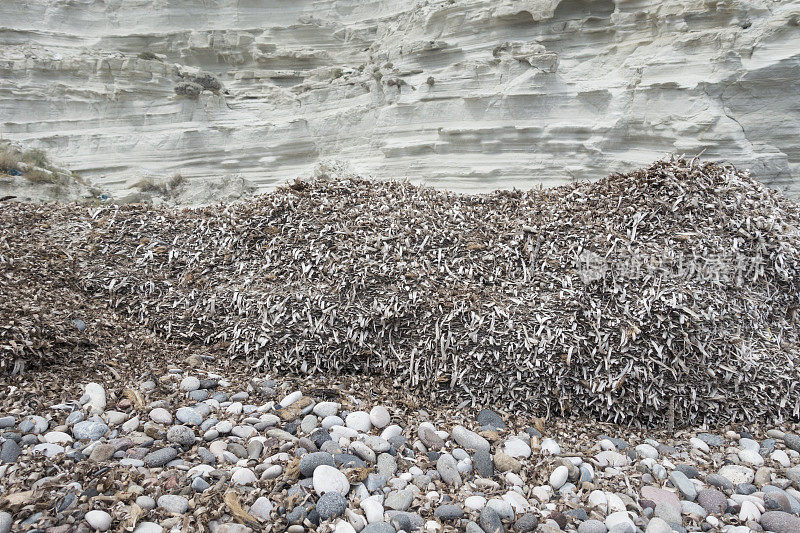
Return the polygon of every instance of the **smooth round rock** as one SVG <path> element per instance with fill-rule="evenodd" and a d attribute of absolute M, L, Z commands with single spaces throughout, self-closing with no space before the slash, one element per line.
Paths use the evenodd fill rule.
<path fill-rule="evenodd" d="M 189 428 L 182 425 L 169 427 L 166 437 L 168 442 L 175 443 L 184 446 L 191 446 L 195 440 L 195 433 Z"/>
<path fill-rule="evenodd" d="M 434 512 L 434 516 L 439 519 L 443 521 L 448 521 L 457 520 L 463 517 L 463 510 L 455 505 L 449 504 L 442 504 L 437 507 Z"/>
<path fill-rule="evenodd" d="M 176 414 L 176 418 L 182 423 L 187 425 L 200 426 L 203 422 L 203 418 L 202 414 L 195 409 L 191 407 L 182 407 L 177 410 Z"/>
<path fill-rule="evenodd" d="M 348 414 L 345 420 L 345 423 L 347 427 L 363 433 L 367 433 L 372 429 L 372 424 L 369 413 L 362 411 L 356 411 Z"/>
<path fill-rule="evenodd" d="M 332 466 L 325 464 L 321 464 L 314 469 L 312 480 L 313 487 L 316 493 L 320 496 L 328 492 L 336 492 L 344 496 L 346 496 L 350 489 L 350 485 L 346 476 L 337 469 Z"/>
<path fill-rule="evenodd" d="M 569 471 L 567 467 L 562 464 L 554 469 L 549 478 L 549 483 L 552 488 L 556 490 L 560 489 L 566 482 L 568 478 Z"/>
<path fill-rule="evenodd" d="M 156 408 L 149 412 L 149 417 L 153 422 L 164 425 L 168 425 L 172 423 L 173 418 L 170 412 L 163 408 Z"/>
<path fill-rule="evenodd" d="M 769 511 L 761 514 L 760 525 L 767 531 L 778 533 L 793 533 L 800 532 L 800 518 L 783 511 Z"/>
<path fill-rule="evenodd" d="M 578 533 L 607 533 L 607 528 L 604 523 L 594 519 L 590 519 L 580 524 L 577 529 Z"/>
<path fill-rule="evenodd" d="M 241 468 L 235 471 L 231 477 L 231 483 L 235 485 L 250 485 L 256 482 L 257 480 L 255 473 L 251 470 L 247 468 Z"/>
<path fill-rule="evenodd" d="M 727 507 L 727 498 L 724 493 L 714 489 L 702 489 L 697 494 L 697 501 L 709 514 L 723 514 Z"/>
<path fill-rule="evenodd" d="M 345 497 L 338 492 L 327 492 L 322 495 L 316 505 L 316 509 L 322 520 L 326 520 L 337 517 L 343 514 L 347 508 L 347 501 Z"/>
<path fill-rule="evenodd" d="M 180 382 L 180 387 L 183 391 L 190 392 L 200 389 L 200 380 L 196 377 L 191 376 L 187 376 Z"/>
<path fill-rule="evenodd" d="M 76 423 L 72 428 L 72 433 L 75 439 L 80 440 L 87 440 L 94 441 L 99 439 L 105 435 L 109 431 L 109 427 L 101 421 L 94 419 L 92 419 Z"/>
<path fill-rule="evenodd" d="M 145 455 L 143 460 L 148 467 L 160 467 L 165 465 L 177 457 L 178 454 L 176 449 L 171 447 L 166 447 L 154 451 Z"/>
<path fill-rule="evenodd" d="M 168 494 L 169 495 L 163 495 L 158 498 L 157 503 L 158 507 L 169 513 L 182 514 L 186 512 L 189 507 L 189 503 L 186 498 L 181 496 Z"/>
<path fill-rule="evenodd" d="M 98 531 L 106 531 L 111 528 L 112 518 L 110 514 L 101 510 L 91 510 L 84 517 L 89 526 Z"/>
<path fill-rule="evenodd" d="M 381 429 L 388 426 L 391 421 L 391 416 L 388 410 L 383 406 L 374 406 L 370 411 L 369 415 L 370 421 L 373 427 Z"/>
<path fill-rule="evenodd" d="M 313 452 L 305 455 L 301 458 L 298 469 L 303 477 L 311 477 L 318 466 L 322 465 L 326 465 L 331 467 L 335 466 L 334 458 L 330 453 L 324 452 Z"/>
<path fill-rule="evenodd" d="M 261 496 L 253 503 L 248 512 L 252 515 L 265 520 L 269 519 L 270 514 L 274 507 L 272 503 L 267 497 Z"/>

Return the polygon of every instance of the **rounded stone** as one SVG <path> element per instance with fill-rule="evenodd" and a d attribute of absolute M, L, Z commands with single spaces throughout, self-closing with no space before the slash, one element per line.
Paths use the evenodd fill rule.
<path fill-rule="evenodd" d="M 345 423 L 347 427 L 363 433 L 367 433 L 372 429 L 372 424 L 369 413 L 362 411 L 356 411 L 348 414 L 345 420 Z"/>
<path fill-rule="evenodd" d="M 312 479 L 312 484 L 315 491 L 319 496 L 329 492 L 336 492 L 344 496 L 346 496 L 350 489 L 350 485 L 346 476 L 337 469 L 332 466 L 325 464 L 321 464 L 314 469 Z"/>
<path fill-rule="evenodd" d="M 188 427 L 181 425 L 169 427 L 166 437 L 168 442 L 175 443 L 184 446 L 191 446 L 195 441 L 195 436 L 193 431 Z"/>
<path fill-rule="evenodd" d="M 744 483 L 752 483 L 754 479 L 755 475 L 754 471 L 752 469 L 738 465 L 725 465 L 719 470 L 718 474 L 731 482 L 735 486 Z"/>
<path fill-rule="evenodd" d="M 94 419 L 79 422 L 74 425 L 72 429 L 72 433 L 75 439 L 80 440 L 89 440 L 94 441 L 99 439 L 105 435 L 109 430 L 108 426 L 101 421 Z"/>
<path fill-rule="evenodd" d="M 94 529 L 100 531 L 106 531 L 111 528 L 112 518 L 110 514 L 101 510 L 91 510 L 84 517 L 87 523 Z"/>
<path fill-rule="evenodd" d="M 330 453 L 324 452 L 313 452 L 305 455 L 301 458 L 298 468 L 302 476 L 307 477 L 311 477 L 318 466 L 322 465 L 326 465 L 331 467 L 335 467 L 334 457 Z"/>
<path fill-rule="evenodd" d="M 567 467 L 563 465 L 560 465 L 552 472 L 549 478 L 549 483 L 552 488 L 556 490 L 560 489 L 566 482 L 568 478 L 569 471 Z"/>
<path fill-rule="evenodd" d="M 10 513 L 4 511 L 0 511 L 0 533 L 10 533 L 13 522 L 13 519 Z"/>
<path fill-rule="evenodd" d="M 177 457 L 178 454 L 176 449 L 171 447 L 166 447 L 154 451 L 146 455 L 143 460 L 148 467 L 160 467 L 165 465 Z"/>
<path fill-rule="evenodd" d="M 345 497 L 338 492 L 327 492 L 321 496 L 316 506 L 316 509 L 321 519 L 326 520 L 337 517 L 343 514 L 347 508 L 347 501 Z"/>
<path fill-rule="evenodd" d="M 153 422 L 164 425 L 168 425 L 172 423 L 173 418 L 169 411 L 163 408 L 156 408 L 149 412 L 149 417 Z"/>
<path fill-rule="evenodd" d="M 180 386 L 181 389 L 187 392 L 191 392 L 200 389 L 200 381 L 198 378 L 191 376 L 187 376 L 181 381 Z"/>
<path fill-rule="evenodd" d="M 485 428 L 495 430 L 501 430 L 506 429 L 506 425 L 499 414 L 489 409 L 483 409 L 478 413 L 477 420 L 478 424 L 481 428 Z"/>
<path fill-rule="evenodd" d="M 200 426 L 203 422 L 203 418 L 202 414 L 195 409 L 191 407 L 180 407 L 176 413 L 176 417 L 181 423 L 189 425 Z"/>
<path fill-rule="evenodd" d="M 490 444 L 485 438 L 470 430 L 462 426 L 458 425 L 453 428 L 451 433 L 454 440 L 462 447 L 468 450 L 490 450 Z"/>
<path fill-rule="evenodd" d="M 231 477 L 231 483 L 235 485 L 251 485 L 256 482 L 257 479 L 253 471 L 247 468 L 241 468 L 235 471 Z"/>
<path fill-rule="evenodd" d="M 380 429 L 388 426 L 391 421 L 391 416 L 389 412 L 385 407 L 381 406 L 374 406 L 370 411 L 369 416 L 371 424 L 376 428 Z"/>
<path fill-rule="evenodd" d="M 514 524 L 513 528 L 515 532 L 522 533 L 531 533 L 535 531 L 538 526 L 538 517 L 533 513 L 526 513 L 517 520 Z"/>
<path fill-rule="evenodd" d="M 157 501 L 158 507 L 169 513 L 182 514 L 188 510 L 189 506 L 188 500 L 184 497 L 177 495 L 161 495 Z"/>
<path fill-rule="evenodd" d="M 457 520 L 463 517 L 463 510 L 455 505 L 449 504 L 442 504 L 437 507 L 434 512 L 434 516 L 439 519 L 443 521 L 448 521 Z"/>
<path fill-rule="evenodd" d="M 273 509 L 273 504 L 267 497 L 261 496 L 253 503 L 248 512 L 252 515 L 265 520 L 268 520 L 271 512 Z"/>
<path fill-rule="evenodd" d="M 578 533 L 607 533 L 607 528 L 604 523 L 594 519 L 590 519 L 580 524 L 577 529 Z"/>
<path fill-rule="evenodd" d="M 793 533 L 800 532 L 800 518 L 783 511 L 769 511 L 762 514 L 760 522 L 761 526 L 767 531 L 778 533 Z"/>
<path fill-rule="evenodd" d="M 709 514 L 723 514 L 727 507 L 727 497 L 720 491 L 713 489 L 703 489 L 698 492 L 697 497 L 697 501 Z"/>
<path fill-rule="evenodd" d="M 145 510 L 151 510 L 155 508 L 156 504 L 155 500 L 148 496 L 140 496 L 136 498 L 135 503 L 140 507 Z"/>

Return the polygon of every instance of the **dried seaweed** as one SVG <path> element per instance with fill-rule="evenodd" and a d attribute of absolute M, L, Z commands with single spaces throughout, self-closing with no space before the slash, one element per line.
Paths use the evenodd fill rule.
<path fill-rule="evenodd" d="M 15 204 L 3 213 L 2 262 L 16 262 L 22 253 L 50 255 L 69 279 L 68 285 L 87 302 L 105 301 L 113 311 L 177 344 L 198 344 L 250 362 L 253 369 L 303 374 L 356 373 L 383 375 L 436 401 L 465 401 L 540 415 L 571 413 L 625 424 L 664 425 L 673 407 L 678 425 L 800 418 L 797 322 L 800 262 L 798 206 L 731 166 L 679 160 L 658 162 L 646 170 L 553 189 L 466 196 L 397 182 L 323 178 L 298 182 L 246 203 L 186 210 L 138 206 L 50 207 Z M 0 365 L 49 350 L 26 345 L 68 337 L 67 333 L 19 326 L 5 300 L 0 322 L 15 340 L 14 346 L 3 340 Z M 2 280 L 0 298 L 25 305 L 48 291 L 32 286 L 21 299 Z M 58 232 L 25 231 L 19 220 L 62 227 Z M 64 323 L 47 314 L 42 323 Z"/>

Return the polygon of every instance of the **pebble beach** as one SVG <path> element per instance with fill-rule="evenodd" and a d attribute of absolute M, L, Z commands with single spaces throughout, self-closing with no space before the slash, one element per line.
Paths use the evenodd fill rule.
<path fill-rule="evenodd" d="M 49 390 L 39 402 L 3 398 L 0 425 L 0 532 L 134 531 L 140 533 L 199 531 L 246 533 L 252 531 L 397 533 L 403 531 L 493 533 L 501 532 L 656 533 L 715 530 L 730 533 L 800 531 L 800 442 L 795 425 L 772 427 L 747 426 L 667 431 L 623 427 L 570 418 L 548 420 L 462 406 L 428 409 L 409 394 L 372 379 L 315 381 L 276 377 L 250 379 L 208 359 L 191 357 L 160 372 L 128 372 L 89 382 L 64 383 L 62 392 Z"/>

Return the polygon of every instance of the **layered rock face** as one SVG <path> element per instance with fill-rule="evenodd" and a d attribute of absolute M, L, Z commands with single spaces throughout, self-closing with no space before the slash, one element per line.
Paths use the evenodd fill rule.
<path fill-rule="evenodd" d="M 800 3 L 787 1 L 609 0 L 419 1 L 373 0 L 11 0 L 0 3 L 0 132 L 4 138 L 47 150 L 56 160 L 119 193 L 145 173 L 164 176 L 179 170 L 187 178 L 238 173 L 265 189 L 308 171 L 320 160 L 345 159 L 356 170 L 375 177 L 407 177 L 416 182 L 469 191 L 563 183 L 630 169 L 672 152 L 724 159 L 751 169 L 767 184 L 797 194 L 800 188 Z M 200 71 L 213 73 L 225 88 L 193 98 L 175 94 L 174 87 Z"/>

